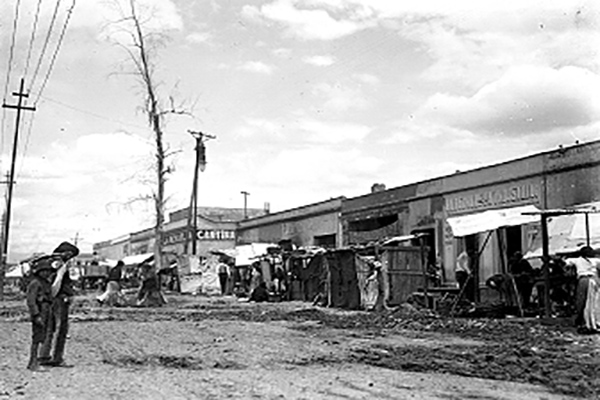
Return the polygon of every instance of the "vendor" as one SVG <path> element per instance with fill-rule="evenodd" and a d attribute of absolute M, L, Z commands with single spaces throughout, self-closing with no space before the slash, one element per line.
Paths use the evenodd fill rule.
<path fill-rule="evenodd" d="M 522 306 L 525 309 L 529 307 L 533 286 L 533 281 L 532 277 L 533 273 L 533 269 L 529 262 L 523 258 L 522 252 L 516 251 L 509 261 L 509 272 L 513 275 Z"/>

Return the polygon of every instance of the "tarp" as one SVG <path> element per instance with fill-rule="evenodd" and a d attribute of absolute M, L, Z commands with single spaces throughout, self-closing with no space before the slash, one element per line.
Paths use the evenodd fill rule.
<path fill-rule="evenodd" d="M 126 266 L 131 265 L 139 264 L 153 257 L 153 253 L 144 253 L 146 254 L 142 254 L 127 256 L 122 259 L 123 262 Z"/>
<path fill-rule="evenodd" d="M 528 215 L 525 213 L 532 213 L 541 211 L 538 208 L 531 205 L 517 207 L 484 211 L 484 212 L 448 218 L 447 221 L 451 227 L 454 237 L 461 237 L 477 233 L 494 230 L 502 227 L 515 226 L 537 222 L 541 219 L 539 215 Z"/>
<path fill-rule="evenodd" d="M 586 219 L 586 214 L 580 213 L 568 214 L 549 217 L 548 224 L 549 250 L 550 254 L 565 254 L 574 252 L 587 244 Z M 595 249 L 600 249 L 600 213 L 588 213 L 589 231 L 589 242 L 591 247 Z M 525 258 L 534 258 L 542 256 L 542 238 L 540 232 L 534 239 L 530 248 L 525 254 Z M 573 210 L 600 210 L 600 202 L 596 202 L 573 207 Z"/>
<path fill-rule="evenodd" d="M 21 278 L 23 277 L 24 267 L 23 265 L 18 265 L 8 272 L 5 275 L 6 278 Z M 29 270 L 29 266 L 27 266 L 26 270 Z"/>
<path fill-rule="evenodd" d="M 277 244 L 267 243 L 252 243 L 252 244 L 236 246 L 235 251 L 235 266 L 248 266 L 257 261 L 258 257 L 262 256 L 267 254 L 267 249 L 273 247 L 277 247 Z"/>

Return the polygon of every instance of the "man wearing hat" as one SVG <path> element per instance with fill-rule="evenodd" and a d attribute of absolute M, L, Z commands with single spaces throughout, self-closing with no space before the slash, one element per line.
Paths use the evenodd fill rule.
<path fill-rule="evenodd" d="M 56 276 L 52 284 L 51 291 L 53 299 L 48 328 L 46 332 L 46 336 L 41 349 L 40 362 L 43 365 L 62 367 L 71 367 L 71 365 L 66 364 L 63 357 L 69 327 L 68 320 L 69 309 L 74 293 L 73 285 L 69 275 L 68 266 L 68 261 L 79 254 L 79 249 L 75 246 L 67 242 L 62 242 L 54 251 L 50 257 L 53 259 L 52 265 L 56 272 Z"/>
<path fill-rule="evenodd" d="M 30 350 L 30 359 L 27 368 L 36 371 L 39 367 L 38 354 L 39 346 L 44 342 L 49 323 L 50 309 L 52 304 L 51 287 L 51 277 L 54 272 L 50 260 L 43 259 L 34 263 L 32 267 L 32 278 L 27 287 L 27 297 L 26 301 L 29 311 L 32 324 L 32 340 Z"/>

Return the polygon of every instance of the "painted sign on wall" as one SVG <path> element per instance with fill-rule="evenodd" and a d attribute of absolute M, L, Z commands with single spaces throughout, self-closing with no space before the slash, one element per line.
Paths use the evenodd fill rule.
<path fill-rule="evenodd" d="M 510 207 L 529 204 L 538 204 L 540 199 L 540 192 L 541 184 L 532 182 L 524 183 L 512 183 L 505 185 L 476 190 L 445 197 L 445 208 L 448 215 L 478 211 L 503 207 Z"/>
<path fill-rule="evenodd" d="M 235 240 L 235 230 L 216 230 L 202 229 L 196 231 L 196 236 L 197 240 L 206 241 L 211 240 L 215 241 L 228 240 Z M 184 230 L 179 230 L 172 232 L 165 232 L 164 237 L 163 244 L 167 245 L 185 242 L 188 237 L 188 231 Z"/>

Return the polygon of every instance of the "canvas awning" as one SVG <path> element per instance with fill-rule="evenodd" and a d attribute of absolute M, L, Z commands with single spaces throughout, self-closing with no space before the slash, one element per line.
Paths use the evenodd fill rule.
<path fill-rule="evenodd" d="M 490 210 L 478 213 L 448 218 L 447 221 L 451 227 L 454 237 L 461 237 L 477 233 L 494 230 L 502 227 L 515 226 L 538 222 L 540 218 L 539 215 L 528 215 L 525 213 L 532 213 L 541 211 L 538 208 L 532 205 L 518 207 Z"/>
<path fill-rule="evenodd" d="M 574 211 L 590 211 L 590 214 L 580 213 L 571 213 L 553 216 L 548 218 L 548 230 L 549 250 L 550 254 L 565 254 L 572 253 L 589 244 L 593 249 L 600 249 L 600 213 L 591 212 L 593 211 L 600 210 L 600 202 L 581 205 L 572 209 Z M 542 239 L 541 235 L 536 235 L 530 248 L 525 254 L 524 258 L 534 258 L 542 256 Z"/>
<path fill-rule="evenodd" d="M 235 261 L 235 266 L 249 266 L 260 257 L 267 254 L 267 249 L 271 247 L 275 247 L 278 245 L 271 243 L 251 243 L 253 244 L 242 245 L 236 246 Z"/>
<path fill-rule="evenodd" d="M 127 256 L 122 259 L 123 262 L 125 266 L 139 264 L 145 261 L 148 261 L 153 258 L 154 254 L 152 253 L 144 253 L 146 254 L 142 254 Z"/>

